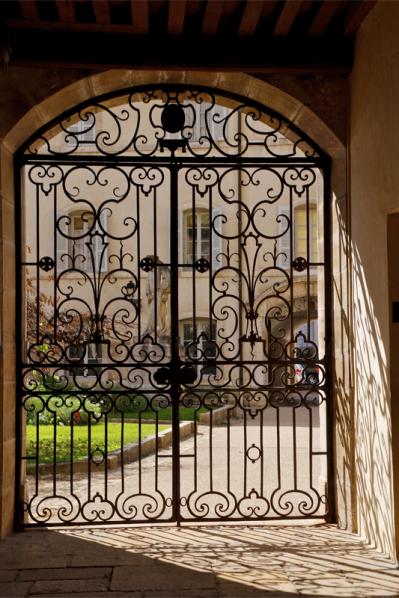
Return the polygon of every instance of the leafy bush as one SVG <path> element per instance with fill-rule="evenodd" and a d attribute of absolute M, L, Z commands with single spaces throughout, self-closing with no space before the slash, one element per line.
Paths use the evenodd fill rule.
<path fill-rule="evenodd" d="M 96 424 L 101 417 L 102 409 L 102 402 L 95 398 L 90 399 L 85 395 L 76 395 L 68 394 L 68 390 L 74 390 L 72 386 L 65 387 L 57 376 L 52 377 L 46 376 L 43 382 L 32 382 L 31 387 L 35 394 L 29 395 L 24 402 L 24 407 L 27 413 L 27 423 L 31 425 L 53 425 L 55 420 L 56 425 L 71 425 L 72 418 L 75 425 L 87 425 L 91 413 L 91 423 Z"/>

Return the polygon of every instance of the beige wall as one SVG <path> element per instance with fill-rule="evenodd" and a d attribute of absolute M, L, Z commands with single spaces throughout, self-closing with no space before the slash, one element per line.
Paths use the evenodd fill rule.
<path fill-rule="evenodd" d="M 394 530 L 393 472 L 391 442 L 391 406 L 389 372 L 389 339 L 390 311 L 388 301 L 387 242 L 387 214 L 399 209 L 399 37 L 398 33 L 399 15 L 399 2 L 379 2 L 361 27 L 357 42 L 354 68 L 351 80 L 350 163 L 352 239 L 355 373 L 355 423 L 357 431 L 355 459 L 359 532 L 365 536 L 380 549 L 395 557 Z"/>

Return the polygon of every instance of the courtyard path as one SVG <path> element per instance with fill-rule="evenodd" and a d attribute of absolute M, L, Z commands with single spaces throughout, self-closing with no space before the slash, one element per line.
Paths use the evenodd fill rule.
<path fill-rule="evenodd" d="M 325 458 L 317 452 L 324 448 L 318 426 L 314 426 L 312 434 L 312 449 L 316 454 L 310 462 L 308 411 L 302 410 L 296 414 L 295 450 L 293 446 L 292 409 L 282 413 L 279 440 L 273 420 L 260 426 L 258 420 L 249 418 L 244 430 L 243 419 L 233 419 L 229 428 L 223 423 L 212 428 L 207 425 L 199 425 L 196 440 L 193 436 L 181 441 L 180 488 L 182 500 L 182 517 L 187 519 L 206 517 L 254 517 L 249 513 L 254 512 L 261 518 L 266 511 L 270 517 L 289 515 L 289 503 L 293 505 L 293 515 L 300 516 L 298 506 L 303 500 L 309 514 L 324 516 L 326 506 L 319 502 L 319 495 L 324 495 L 326 490 L 326 477 Z M 87 474 L 75 474 L 71 493 L 70 477 L 66 473 L 57 475 L 57 484 L 54 492 L 53 478 L 48 475 L 41 475 L 36 499 L 34 480 L 29 477 L 29 494 L 35 514 L 46 513 L 48 508 L 55 514 L 60 507 L 69 508 L 68 498 L 77 513 L 77 500 L 86 505 L 83 510 L 86 522 L 94 521 L 99 507 L 104 508 L 105 517 L 120 520 L 117 514 L 112 515 L 112 505 L 116 505 L 128 524 L 130 519 L 141 520 L 152 519 L 154 523 L 172 518 L 172 506 L 163 499 L 172 496 L 172 471 L 171 446 L 159 451 L 157 460 L 154 454 L 124 465 L 123 474 L 120 466 L 105 473 L 93 465 L 89 485 Z M 274 500 L 275 512 L 262 497 L 270 498 L 280 485 Z M 243 497 L 238 510 L 234 504 Z M 195 444 L 197 456 L 194 460 Z M 84 520 L 79 516 L 76 521 Z"/>

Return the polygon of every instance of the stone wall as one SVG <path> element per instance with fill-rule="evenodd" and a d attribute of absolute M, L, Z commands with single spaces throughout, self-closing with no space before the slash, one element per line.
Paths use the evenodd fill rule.
<path fill-rule="evenodd" d="M 389 358 L 390 309 L 388 301 L 387 236 L 387 214 L 399 209 L 399 177 L 398 158 L 399 120 L 399 4 L 394 2 L 379 2 L 361 27 L 357 40 L 354 67 L 351 79 L 350 160 L 352 237 L 354 345 L 354 388 L 355 394 L 354 411 L 356 431 L 355 462 L 359 532 L 381 550 L 395 559 L 392 442 L 391 432 L 397 435 L 397 424 L 391 425 L 390 369 Z M 393 375 L 398 376 L 398 364 L 392 359 L 394 367 Z"/>

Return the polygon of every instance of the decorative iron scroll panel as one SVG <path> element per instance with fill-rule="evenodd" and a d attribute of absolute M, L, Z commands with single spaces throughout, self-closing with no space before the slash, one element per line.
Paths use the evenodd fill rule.
<path fill-rule="evenodd" d="M 19 378 L 20 420 L 20 478 L 25 492 L 18 513 L 23 525 L 65 525 L 163 521 L 281 519 L 331 516 L 329 481 L 330 408 L 328 247 L 324 237 L 328 219 L 325 185 L 328 163 L 315 146 L 281 118 L 234 96 L 217 96 L 213 90 L 167 87 L 135 90 L 118 97 L 108 96 L 58 120 L 31 140 L 18 155 L 21 186 L 19 278 L 22 290 Z"/>

